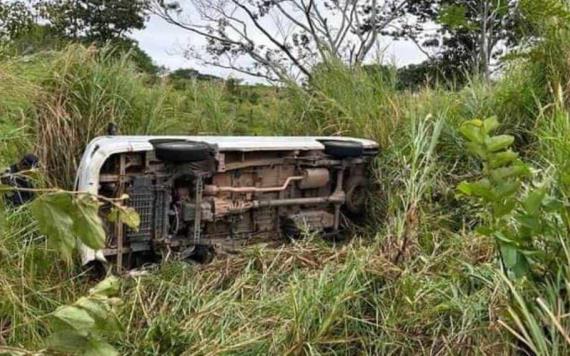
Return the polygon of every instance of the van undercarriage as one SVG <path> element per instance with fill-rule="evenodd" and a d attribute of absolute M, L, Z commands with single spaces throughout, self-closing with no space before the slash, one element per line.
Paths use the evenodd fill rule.
<path fill-rule="evenodd" d="M 127 268 L 139 265 L 152 256 L 170 256 L 191 257 L 197 253 L 217 249 L 235 249 L 249 242 L 296 238 L 306 231 L 334 235 L 342 228 L 344 217 L 357 217 L 364 213 L 368 181 L 366 177 L 367 167 L 377 150 L 335 148 L 333 141 L 331 150 L 221 151 L 198 142 L 156 141 L 152 143 L 155 149 L 148 151 L 115 153 L 105 160 L 99 175 L 98 195 L 112 198 L 128 197 L 122 203 L 135 209 L 140 217 L 140 227 L 137 231 L 119 223 L 106 222 L 107 241 L 103 254 L 106 260 Z M 101 214 L 106 214 L 109 207 L 103 206 Z"/>

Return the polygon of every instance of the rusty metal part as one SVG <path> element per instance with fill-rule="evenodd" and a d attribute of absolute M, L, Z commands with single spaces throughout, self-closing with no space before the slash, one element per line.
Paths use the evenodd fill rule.
<path fill-rule="evenodd" d="M 327 204 L 342 205 L 345 200 L 345 196 L 344 192 L 340 191 L 329 196 L 323 197 L 293 198 L 287 199 L 254 200 L 246 202 L 238 201 L 234 201 L 226 199 L 214 199 L 214 215 L 217 217 L 233 214 L 240 214 L 252 209 L 258 209 L 262 208 L 296 206 L 298 205 L 307 206 Z"/>
<path fill-rule="evenodd" d="M 332 203 L 333 204 L 341 204 L 345 201 L 344 193 L 340 194 L 334 194 L 330 196 L 324 197 L 297 198 L 288 199 L 270 200 L 256 200 L 252 201 L 253 208 L 273 207 L 277 207 L 297 205 L 315 205 Z"/>
<path fill-rule="evenodd" d="M 288 199 L 278 199 L 258 200 L 254 200 L 246 202 L 234 201 L 226 199 L 214 199 L 214 204 L 215 216 L 218 217 L 230 214 L 239 214 L 251 209 L 256 209 L 268 207 L 281 207 L 301 205 L 303 206 L 329 204 L 342 205 L 345 200 L 345 196 L 344 192 L 340 191 L 329 196 L 323 197 L 292 198 Z"/>
<path fill-rule="evenodd" d="M 195 207 L 196 205 L 194 223 L 193 235 L 194 243 L 198 243 L 200 239 L 201 229 L 201 219 L 202 215 L 201 208 L 202 204 L 203 188 L 204 187 L 203 182 L 203 176 L 197 176 L 195 184 Z"/>
<path fill-rule="evenodd" d="M 335 191 L 332 195 L 338 194 L 343 196 L 343 198 L 342 202 L 338 202 L 335 204 L 334 219 L 334 225 L 333 227 L 334 231 L 337 231 L 339 227 L 340 223 L 340 210 L 343 203 L 345 202 L 346 198 L 345 192 L 343 190 L 344 168 L 343 169 L 339 169 L 337 172 L 337 179 L 336 184 Z"/>
<path fill-rule="evenodd" d="M 290 215 L 287 218 L 293 222 L 301 230 L 305 229 L 314 231 L 318 231 L 326 229 L 334 226 L 334 215 L 323 210 L 318 210 L 314 211 L 305 211 Z"/>
<path fill-rule="evenodd" d="M 150 151 L 127 170 L 125 158 L 121 169 L 120 155 L 101 170 L 102 187 L 114 187 L 105 191 L 116 197 L 122 183 L 125 188 L 133 184 L 137 177 L 146 177 L 147 184 L 154 190 L 164 186 L 168 200 L 163 221 L 168 230 L 153 229 L 151 239 L 131 244 L 127 231 L 109 224 L 112 244 L 106 246 L 105 255 L 121 263 L 128 264 L 127 256 L 138 256 L 143 253 L 165 251 L 176 254 L 187 251 L 194 246 L 219 244 L 226 246 L 239 245 L 249 241 L 260 241 L 277 240 L 285 233 L 283 229 L 287 222 L 294 222 L 293 226 L 304 224 L 312 231 L 340 229 L 340 209 L 346 205 L 352 187 L 364 177 L 366 159 L 325 160 L 318 152 L 302 154 L 287 152 L 230 152 L 217 156 L 218 161 L 215 167 L 183 164 L 168 166 L 154 157 Z M 197 178 L 203 173 L 203 195 L 201 198 Z M 357 195 L 352 192 L 352 203 L 356 204 Z M 155 218 L 160 216 L 153 210 Z"/>
<path fill-rule="evenodd" d="M 285 162 L 286 158 L 271 158 L 267 159 L 248 160 L 241 162 L 224 163 L 224 172 L 229 171 L 252 167 L 258 167 L 275 165 L 279 165 Z"/>
<path fill-rule="evenodd" d="M 217 163 L 217 172 L 226 172 L 225 155 L 224 153 L 218 152 L 217 154 L 216 152 L 215 160 Z"/>
<path fill-rule="evenodd" d="M 123 257 L 124 229 L 122 223 L 116 222 L 114 228 L 116 240 L 117 252 L 117 268 L 118 272 L 121 272 L 123 267 Z M 119 188 L 117 192 L 117 196 L 122 196 L 124 192 L 124 178 L 126 171 L 126 155 L 121 155 L 119 159 Z"/>
<path fill-rule="evenodd" d="M 282 186 L 270 187 L 256 187 L 252 186 L 246 187 L 219 186 L 213 185 L 208 185 L 204 186 L 204 193 L 207 195 L 215 195 L 220 192 L 243 193 L 258 193 L 277 192 L 281 191 L 286 190 L 292 181 L 300 180 L 304 179 L 304 176 L 292 176 L 287 178 L 285 182 Z"/>
<path fill-rule="evenodd" d="M 299 189 L 312 189 L 325 187 L 329 183 L 330 179 L 330 173 L 329 169 L 323 168 L 312 168 L 304 170 L 304 177 L 298 184 Z"/>
<path fill-rule="evenodd" d="M 179 217 L 183 222 L 194 222 L 196 217 L 196 206 L 194 202 L 190 203 L 191 202 L 182 202 L 179 208 L 177 206 L 176 209 L 179 209 Z M 203 201 L 199 207 L 201 215 L 201 221 L 213 221 L 214 219 L 213 210 L 212 206 L 210 202 Z"/>
<path fill-rule="evenodd" d="M 219 217 L 235 213 L 240 213 L 252 208 L 253 208 L 253 203 L 240 200 L 232 200 L 220 198 L 214 198 L 213 203 L 214 201 L 214 216 Z"/>

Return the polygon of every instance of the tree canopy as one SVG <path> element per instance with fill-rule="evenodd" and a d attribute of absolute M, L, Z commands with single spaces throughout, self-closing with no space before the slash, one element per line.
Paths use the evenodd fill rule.
<path fill-rule="evenodd" d="M 459 74 L 464 73 L 479 75 L 490 78 L 494 61 L 519 42 L 521 34 L 519 28 L 521 21 L 519 0 L 414 0 L 407 3 L 406 10 L 407 16 L 401 20 L 399 27 L 386 33 L 397 38 L 403 37 L 412 40 L 431 62 L 446 68 L 446 72 Z"/>
<path fill-rule="evenodd" d="M 143 70 L 154 72 L 158 70 L 150 58 L 129 35 L 135 30 L 142 29 L 152 12 L 171 24 L 189 32 L 193 39 L 184 52 L 185 56 L 204 65 L 211 65 L 274 81 L 310 81 L 314 68 L 323 62 L 338 61 L 350 66 L 370 65 L 375 50 L 379 51 L 387 39 L 403 39 L 412 41 L 427 58 L 426 62 L 400 70 L 407 84 L 428 77 L 439 82 L 446 81 L 460 84 L 474 74 L 489 80 L 505 54 L 525 43 L 540 41 L 541 36 L 535 19 L 563 11 L 565 0 L 274 0 L 17 0 L 0 3 L 0 41 L 19 38 L 27 44 L 56 43 L 61 40 L 102 43 L 112 42 L 121 50 L 130 50 Z M 40 36 L 45 36 L 47 41 L 37 41 Z"/>
<path fill-rule="evenodd" d="M 292 80 L 311 77 L 311 68 L 316 64 L 331 60 L 339 60 L 349 65 L 360 65 L 367 59 L 370 52 L 378 43 L 380 31 L 387 28 L 404 14 L 404 8 L 409 0 L 336 0 L 332 1 L 318 0 L 196 0 L 177 1 L 169 0 L 153 0 L 153 12 L 168 22 L 204 39 L 207 44 L 204 51 L 190 46 L 186 55 L 207 64 L 230 69 L 250 75 L 273 80 Z"/>

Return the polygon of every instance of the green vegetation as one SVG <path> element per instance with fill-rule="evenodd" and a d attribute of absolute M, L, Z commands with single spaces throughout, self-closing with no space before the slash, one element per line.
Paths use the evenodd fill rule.
<path fill-rule="evenodd" d="M 104 335 L 115 333 L 121 329 L 114 307 L 122 302 L 116 296 L 120 289 L 120 280 L 116 277 L 108 277 L 89 291 L 87 296 L 80 298 L 71 305 L 61 306 L 50 315 L 52 327 L 55 331 L 48 339 L 49 348 L 56 351 L 89 355 L 118 355 L 117 350 L 104 341 Z"/>
<path fill-rule="evenodd" d="M 27 151 L 37 152 L 43 165 L 37 183 L 49 192 L 33 203 L 16 209 L 4 206 L 0 222 L 0 352 L 69 350 L 67 341 L 56 346 L 58 331 L 78 337 L 76 352 L 135 354 L 359 354 L 512 354 L 565 355 L 569 353 L 570 223 L 570 32 L 553 19 L 534 29 L 546 34 L 543 40 L 506 62 L 504 74 L 493 83 L 472 77 L 459 91 L 435 84 L 410 92 L 398 87 L 393 73 L 357 67 L 350 69 L 337 62 L 319 65 L 306 85 L 246 86 L 234 82 L 201 80 L 188 73 L 161 80 L 140 71 L 127 54 L 114 52 L 113 47 L 94 48 L 76 44 L 28 55 L 0 54 L 0 163 L 7 166 Z M 69 194 L 49 190 L 58 187 L 70 190 L 81 151 L 91 138 L 104 133 L 109 122 L 117 123 L 120 133 L 312 135 L 339 134 L 377 139 L 382 148 L 371 173 L 375 181 L 365 226 L 354 229 L 351 242 L 337 246 L 314 236 L 281 245 L 255 245 L 236 255 L 218 256 L 212 264 L 198 266 L 170 260 L 139 274 L 123 277 L 119 292 L 120 305 L 103 286 L 88 292 L 96 283 L 76 265 L 65 263 L 53 236 L 58 235 L 71 254 L 73 230 L 92 228 L 93 209 L 98 204 L 89 196 L 71 198 Z M 114 211 L 112 217 L 137 224 L 130 211 Z M 100 243 L 101 232 L 95 229 L 86 235 L 96 237 L 92 245 Z M 51 219 L 67 222 L 53 231 Z M 63 199 L 47 212 L 45 205 Z M 64 215 L 54 219 L 46 213 Z"/>

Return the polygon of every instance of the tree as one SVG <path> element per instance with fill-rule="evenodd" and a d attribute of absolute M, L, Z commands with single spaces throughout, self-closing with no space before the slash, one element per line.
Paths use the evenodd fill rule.
<path fill-rule="evenodd" d="M 491 75 L 493 60 L 498 59 L 508 48 L 517 44 L 521 34 L 517 29 L 520 24 L 519 0 L 416 0 L 408 2 L 406 9 L 409 16 L 402 22 L 397 30 L 388 31 L 390 35 L 412 39 L 429 59 L 437 62 L 442 66 L 453 68 L 453 73 L 469 72 L 489 79 Z M 430 31 L 428 27 L 433 27 L 434 22 L 438 28 Z"/>
<path fill-rule="evenodd" d="M 213 75 L 201 73 L 197 70 L 190 68 L 179 68 L 170 73 L 168 77 L 173 80 L 191 80 L 214 81 L 223 81 L 223 78 L 218 77 Z"/>
<path fill-rule="evenodd" d="M 186 50 L 186 55 L 200 60 L 204 63 L 271 80 L 285 81 L 311 77 L 311 66 L 334 58 L 350 65 L 360 65 L 378 42 L 379 33 L 404 14 L 404 9 L 409 0 L 188 0 L 184 3 L 168 0 L 153 0 L 152 11 L 167 21 L 206 40 L 206 54 L 194 47 Z M 194 11 L 196 16 L 188 16 L 189 11 Z"/>
<path fill-rule="evenodd" d="M 80 39 L 90 41 L 104 42 L 119 39 L 124 39 L 132 30 L 144 28 L 148 14 L 149 4 L 147 0 L 39 0 L 34 6 L 42 17 L 46 19 L 54 30 L 63 36 L 75 39 Z"/>
<path fill-rule="evenodd" d="M 425 87 L 433 87 L 439 85 L 446 85 L 451 79 L 455 79 L 453 73 L 449 73 L 445 72 L 445 67 L 438 66 L 436 62 L 432 61 L 425 61 L 419 64 L 413 64 L 397 69 L 397 81 L 396 88 L 399 90 L 404 90 L 417 91 Z"/>
<path fill-rule="evenodd" d="M 0 3 L 0 41 L 5 41 L 16 37 L 29 30 L 34 23 L 32 13 L 26 4 L 22 1 L 16 1 L 8 3 Z"/>

